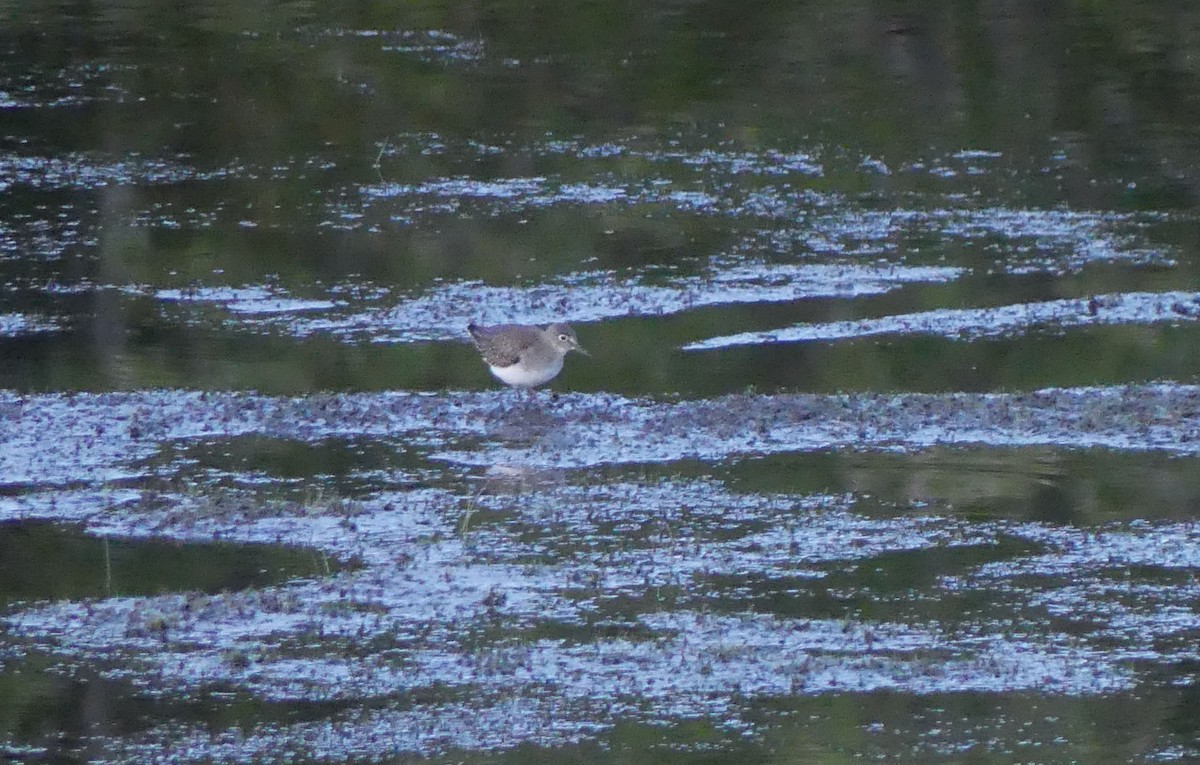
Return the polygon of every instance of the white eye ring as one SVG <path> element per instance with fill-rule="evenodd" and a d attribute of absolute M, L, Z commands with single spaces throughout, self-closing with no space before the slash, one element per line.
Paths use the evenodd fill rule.
<path fill-rule="evenodd" d="M 569 336 L 565 334 L 560 333 L 557 338 L 562 342 L 566 342 L 569 340 Z"/>

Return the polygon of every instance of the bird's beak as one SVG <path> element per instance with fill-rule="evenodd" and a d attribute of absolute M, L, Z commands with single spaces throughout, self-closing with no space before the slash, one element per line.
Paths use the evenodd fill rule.
<path fill-rule="evenodd" d="M 575 345 L 573 349 L 586 356 L 591 356 L 590 352 L 589 352 L 580 345 Z"/>

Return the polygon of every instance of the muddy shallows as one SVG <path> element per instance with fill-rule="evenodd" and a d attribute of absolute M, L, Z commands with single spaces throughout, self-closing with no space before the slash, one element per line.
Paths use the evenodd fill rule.
<path fill-rule="evenodd" d="M 9 591 L 0 677 L 15 689 L 7 746 L 17 756 L 53 754 L 110 762 L 272 760 L 280 750 L 299 760 L 451 758 L 470 750 L 502 758 L 539 746 L 550 760 L 580 752 L 715 747 L 726 756 L 854 736 L 856 752 L 909 750 L 913 763 L 952 758 L 965 747 L 987 753 L 1020 751 L 1028 735 L 1056 757 L 1083 757 L 1134 698 L 1155 700 L 1136 711 L 1162 720 L 1185 708 L 1200 626 L 1200 537 L 1194 526 L 1200 394 L 1190 385 L 1160 384 L 996 394 L 739 394 L 704 400 L 670 401 L 587 394 L 512 396 L 512 392 L 271 396 L 170 391 L 1 397 L 0 462 L 9 481 L 0 505 Z M 46 708 L 69 717 L 80 706 L 92 715 L 76 740 L 51 739 L 27 722 Z M 1142 753 L 1176 752 L 1188 735 L 1168 730 L 1140 744 Z"/>
<path fill-rule="evenodd" d="M 0 760 L 98 764 L 343 763 L 713 765 L 870 762 L 952 765 L 1200 762 L 1200 182 L 1200 4 L 1158 0 L 1076 3 L 753 3 L 653 0 L 630 3 L 258 3 L 0 2 L 0 740 Z M 529 395 L 502 389 L 469 343 L 468 324 L 569 322 L 590 354 Z"/>

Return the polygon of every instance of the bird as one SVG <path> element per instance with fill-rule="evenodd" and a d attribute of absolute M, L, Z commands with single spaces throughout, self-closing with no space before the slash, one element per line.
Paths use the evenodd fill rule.
<path fill-rule="evenodd" d="M 573 329 L 565 323 L 553 323 L 546 327 L 534 325 L 507 324 L 492 326 L 481 326 L 471 322 L 467 328 L 475 345 L 493 375 L 509 386 L 529 390 L 548 382 L 561 372 L 565 355 L 571 350 L 590 355 L 580 344 Z"/>

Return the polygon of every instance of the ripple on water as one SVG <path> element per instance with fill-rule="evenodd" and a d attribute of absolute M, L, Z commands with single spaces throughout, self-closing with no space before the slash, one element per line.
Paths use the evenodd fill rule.
<path fill-rule="evenodd" d="M 0 313 L 0 337 L 18 337 L 27 335 L 52 333 L 61 331 L 61 327 L 57 321 L 48 317 L 41 317 L 18 313 Z"/>
<path fill-rule="evenodd" d="M 461 282 L 435 287 L 422 294 L 394 296 L 368 291 L 364 299 L 349 301 L 338 296 L 331 300 L 291 298 L 278 287 L 259 286 L 157 290 L 154 297 L 166 302 L 219 305 L 235 315 L 234 320 L 249 327 L 279 329 L 300 337 L 327 333 L 351 343 L 366 339 L 376 342 L 414 342 L 463 338 L 464 328 L 471 321 L 487 324 L 509 323 L 592 322 L 615 317 L 668 315 L 709 306 L 778 302 L 814 298 L 849 298 L 882 294 L 909 284 L 950 282 L 962 274 L 959 268 L 881 264 L 794 264 L 744 263 L 717 268 L 709 275 L 674 278 L 670 284 L 654 284 L 639 276 L 622 277 L 608 272 L 570 274 L 540 285 L 502 287 L 476 282 Z"/>
<path fill-rule="evenodd" d="M 733 346 L 791 342 L 834 340 L 886 334 L 929 334 L 964 340 L 1003 337 L 1034 331 L 1058 331 L 1066 328 L 1097 325 L 1176 323 L 1193 322 L 1200 318 L 1200 293 L 1174 291 L 1158 293 L 1117 293 L 1078 298 L 970 309 L 945 309 L 860 320 L 797 325 L 793 327 L 717 337 L 686 344 L 684 350 L 710 350 Z"/>

